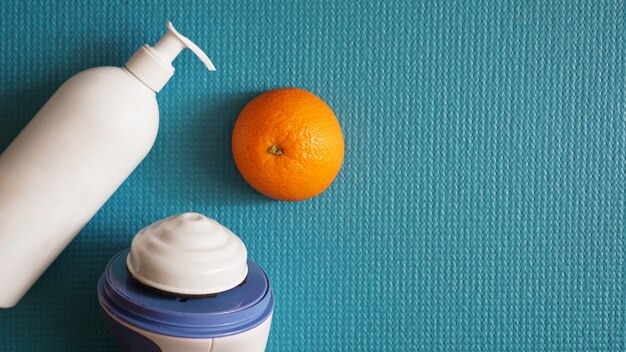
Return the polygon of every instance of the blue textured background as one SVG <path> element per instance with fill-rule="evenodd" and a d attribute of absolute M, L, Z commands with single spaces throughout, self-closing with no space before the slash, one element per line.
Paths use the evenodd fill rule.
<path fill-rule="evenodd" d="M 278 300 L 268 351 L 626 351 L 625 243 L 626 231 L 626 10 L 624 1 L 475 1 L 360 1 L 348 2 L 184 1 L 103 1 L 86 6 L 83 1 L 2 2 L 0 34 L 0 149 L 4 149 L 61 83 L 80 70 L 99 65 L 122 65 L 138 46 L 158 40 L 168 18 L 209 53 L 219 71 L 209 74 L 189 52 L 176 61 L 177 74 L 159 96 L 163 124 L 156 145 L 148 157 L 15 309 L 0 312 L 0 351 L 116 351 L 99 314 L 94 284 L 111 255 L 124 248 L 138 229 L 168 215 L 193 210 L 213 216 L 243 238 L 253 258 L 269 270 Z M 328 191 L 313 200 L 292 204 L 272 201 L 252 191 L 238 174 L 230 154 L 229 136 L 239 110 L 253 97 L 264 90 L 286 86 L 304 87 L 323 97 L 335 111 L 344 129 L 348 150 L 342 172 Z"/>

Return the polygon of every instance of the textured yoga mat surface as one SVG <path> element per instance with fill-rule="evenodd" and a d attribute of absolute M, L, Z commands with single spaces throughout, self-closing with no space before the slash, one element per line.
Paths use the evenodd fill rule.
<path fill-rule="evenodd" d="M 164 31 L 168 19 L 207 52 L 219 70 L 211 74 L 188 52 L 177 59 L 175 77 L 160 94 L 161 128 L 155 147 L 143 163 L 80 234 L 16 308 L 0 311 L 0 351 L 116 351 L 100 315 L 94 286 L 108 259 L 124 248 L 139 229 L 163 217 L 186 211 L 202 212 L 229 227 L 247 243 L 251 257 L 269 271 L 277 302 L 268 351 L 625 351 L 626 124 L 626 7 L 624 1 L 172 1 L 47 1 L 1 2 L 0 40 L 0 151 L 5 148 L 62 82 L 78 71 L 94 66 L 121 65 L 143 43 L 154 43 Z M 327 192 L 312 200 L 292 204 L 272 201 L 253 191 L 238 174 L 230 153 L 230 133 L 239 110 L 264 89 L 300 86 L 319 94 L 336 112 L 346 137 L 346 159 L 340 175 Z"/>

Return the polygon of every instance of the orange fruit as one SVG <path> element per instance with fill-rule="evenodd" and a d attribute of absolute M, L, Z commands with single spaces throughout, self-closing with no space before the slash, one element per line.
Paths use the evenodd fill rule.
<path fill-rule="evenodd" d="M 259 192 L 273 199 L 287 201 L 299 201 L 317 196 L 329 187 L 339 172 L 344 156 L 344 141 L 340 125 L 334 113 L 328 105 L 313 93 L 298 88 L 284 88 L 266 92 L 256 97 L 243 108 L 235 124 L 232 136 L 232 149 L 235 162 L 244 179 Z"/>

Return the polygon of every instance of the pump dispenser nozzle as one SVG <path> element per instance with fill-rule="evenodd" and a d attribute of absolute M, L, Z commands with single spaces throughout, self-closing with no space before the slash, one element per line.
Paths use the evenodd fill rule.
<path fill-rule="evenodd" d="M 168 30 L 154 47 L 145 45 L 138 49 L 135 53 L 125 65 L 126 69 L 130 72 L 147 86 L 155 92 L 159 92 L 174 74 L 174 68 L 171 63 L 183 49 L 188 48 L 203 62 L 210 71 L 214 71 L 215 68 L 211 61 L 201 49 L 187 38 L 179 33 L 173 26 L 171 22 L 166 22 Z"/>

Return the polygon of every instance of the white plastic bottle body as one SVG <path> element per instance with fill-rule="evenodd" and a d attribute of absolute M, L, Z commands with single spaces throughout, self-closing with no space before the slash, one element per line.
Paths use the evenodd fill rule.
<path fill-rule="evenodd" d="M 81 72 L 63 84 L 19 135 L 0 156 L 0 278 L 0 307 L 5 308 L 14 306 L 51 263 L 96 213 L 145 157 L 153 145 L 157 134 L 159 114 L 155 93 L 125 69 L 116 67 L 100 67 Z"/>

